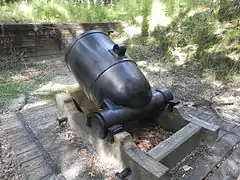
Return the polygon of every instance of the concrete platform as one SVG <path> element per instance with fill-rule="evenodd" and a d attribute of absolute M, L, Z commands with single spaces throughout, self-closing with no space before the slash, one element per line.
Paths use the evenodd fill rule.
<path fill-rule="evenodd" d="M 218 137 L 219 127 L 215 125 L 202 120 L 197 117 L 185 113 L 182 106 L 175 106 L 173 112 L 165 111 L 161 115 L 156 122 L 166 129 L 170 129 L 174 131 L 173 135 L 167 139 L 161 142 L 154 148 L 147 153 L 141 150 L 134 142 L 130 133 L 125 131 L 114 135 L 114 143 L 110 144 L 106 139 L 101 139 L 95 136 L 93 130 L 86 126 L 86 113 L 96 110 L 93 103 L 90 102 L 77 86 L 71 86 L 73 87 L 68 87 L 66 93 L 56 94 L 56 100 L 59 111 L 63 117 L 67 117 L 70 127 L 74 129 L 79 136 L 84 138 L 87 142 L 91 143 L 93 147 L 100 156 L 105 159 L 108 158 L 115 162 L 121 169 L 130 168 L 132 171 L 131 178 L 135 180 L 158 179 L 169 179 L 169 171 L 181 161 L 189 154 L 195 150 L 200 144 L 211 144 L 215 142 Z M 76 107 L 76 103 L 81 108 L 82 112 Z"/>

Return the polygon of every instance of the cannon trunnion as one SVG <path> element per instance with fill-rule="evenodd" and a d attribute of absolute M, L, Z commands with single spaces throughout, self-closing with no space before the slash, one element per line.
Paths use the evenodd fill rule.
<path fill-rule="evenodd" d="M 121 131 L 123 126 L 127 122 L 156 116 L 168 106 L 171 107 L 179 103 L 173 100 L 173 94 L 166 88 L 153 90 L 148 81 L 135 62 L 125 55 L 126 49 L 125 45 L 115 43 L 110 39 L 108 35 L 101 31 L 97 30 L 91 30 L 79 35 L 69 46 L 65 56 L 65 60 L 68 67 L 72 72 L 85 95 L 95 104 L 98 109 L 97 111 L 87 114 L 87 125 L 92 128 L 100 138 L 105 138 L 107 134 Z"/>

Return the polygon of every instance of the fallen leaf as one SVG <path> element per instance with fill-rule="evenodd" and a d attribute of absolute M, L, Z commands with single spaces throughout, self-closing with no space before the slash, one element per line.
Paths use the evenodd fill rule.
<path fill-rule="evenodd" d="M 94 177 L 95 176 L 93 172 L 89 172 L 88 175 L 91 175 L 89 176 Z"/>
<path fill-rule="evenodd" d="M 191 166 L 185 165 L 180 168 L 182 171 L 186 171 L 185 172 L 193 169 Z"/>

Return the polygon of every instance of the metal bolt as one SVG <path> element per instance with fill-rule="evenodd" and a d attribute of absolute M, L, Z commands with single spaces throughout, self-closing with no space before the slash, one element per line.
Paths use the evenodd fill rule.
<path fill-rule="evenodd" d="M 57 118 L 56 120 L 60 126 L 61 125 L 63 124 L 61 123 L 67 122 L 68 118 L 67 117 L 63 117 L 61 118 Z"/>
<path fill-rule="evenodd" d="M 127 168 L 125 169 L 121 172 L 119 173 L 118 171 L 115 175 L 116 179 L 119 180 L 123 180 L 128 176 L 130 175 L 132 171 L 131 170 L 130 168 Z"/>

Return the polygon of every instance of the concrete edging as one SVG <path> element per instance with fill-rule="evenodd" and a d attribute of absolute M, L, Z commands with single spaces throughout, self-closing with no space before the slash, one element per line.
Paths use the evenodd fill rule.
<path fill-rule="evenodd" d="M 149 155 L 158 161 L 162 163 L 168 167 L 171 168 L 179 161 L 185 156 L 195 149 L 198 144 L 199 144 L 201 127 L 192 123 L 189 123 L 164 141 L 160 143 L 155 147 L 148 152 Z"/>
<path fill-rule="evenodd" d="M 219 127 L 205 122 L 197 118 L 188 116 L 187 119 L 182 112 L 182 106 L 175 106 L 173 112 L 166 111 L 158 118 L 160 118 L 157 122 L 170 130 L 171 126 L 174 130 L 174 134 L 167 139 L 161 142 L 154 148 L 147 153 L 141 150 L 134 142 L 130 134 L 125 131 L 114 135 L 114 144 L 110 144 L 106 139 L 100 139 L 92 133 L 92 129 L 86 126 L 86 118 L 83 112 L 78 111 L 73 100 L 74 98 L 81 107 L 87 104 L 86 111 L 88 112 L 92 105 L 77 87 L 76 85 L 72 90 L 66 90 L 69 94 L 62 93 L 56 95 L 56 100 L 59 111 L 62 115 L 67 117 L 70 127 L 74 129 L 76 133 L 90 143 L 100 156 L 113 160 L 119 167 L 121 169 L 128 167 L 132 169 L 132 178 L 138 180 L 154 179 L 158 180 L 163 179 L 167 179 L 167 172 L 186 156 L 193 151 L 200 143 L 202 138 L 206 139 L 206 143 L 216 140 L 219 131 Z"/>

